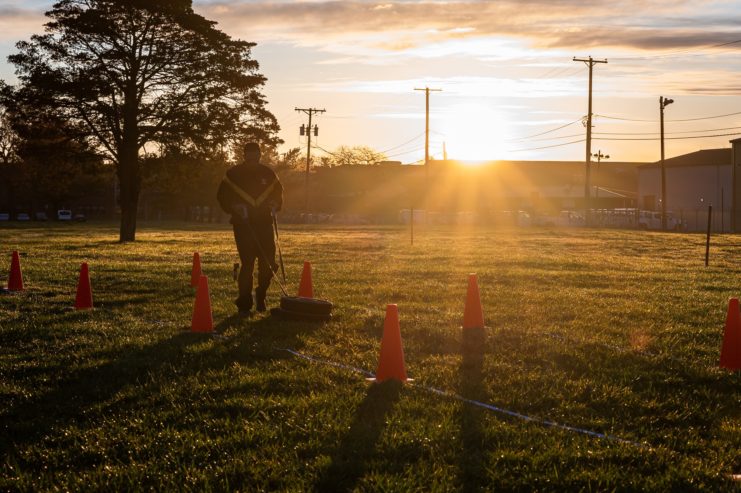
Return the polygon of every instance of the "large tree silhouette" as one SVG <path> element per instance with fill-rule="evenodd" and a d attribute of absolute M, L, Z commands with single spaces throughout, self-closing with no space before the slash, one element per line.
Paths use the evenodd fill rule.
<path fill-rule="evenodd" d="M 274 117 L 265 107 L 266 101 L 260 90 L 266 80 L 258 71 L 258 63 L 250 57 L 253 43 L 233 39 L 215 28 L 215 23 L 193 13 L 190 0 L 61 0 L 47 14 L 46 33 L 17 44 L 19 52 L 8 58 L 16 67 L 20 83 L 7 97 L 33 102 L 48 102 L 51 111 L 85 129 L 85 135 L 115 163 L 120 186 L 121 210 L 120 241 L 135 240 L 137 209 L 141 183 L 141 156 L 145 147 L 150 154 L 160 148 L 176 146 L 182 150 L 226 147 L 231 143 L 248 138 L 270 145 L 278 144 L 278 126 Z"/>

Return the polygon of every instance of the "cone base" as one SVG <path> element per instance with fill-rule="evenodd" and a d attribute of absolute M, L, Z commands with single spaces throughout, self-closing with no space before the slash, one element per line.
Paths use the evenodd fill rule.
<path fill-rule="evenodd" d="M 365 380 L 369 382 L 376 383 L 381 383 L 389 381 L 398 381 L 402 383 L 414 382 L 416 380 L 412 378 L 408 378 L 405 380 L 400 380 L 392 378 L 390 378 L 380 381 L 378 380 L 374 377 L 369 377 L 365 379 Z"/>
<path fill-rule="evenodd" d="M 212 329 L 204 330 L 199 329 L 195 329 L 191 328 L 190 331 L 191 333 L 206 334 L 213 334 L 217 333 Z"/>

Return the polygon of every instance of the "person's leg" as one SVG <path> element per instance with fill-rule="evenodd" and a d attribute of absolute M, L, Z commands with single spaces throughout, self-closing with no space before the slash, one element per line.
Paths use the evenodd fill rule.
<path fill-rule="evenodd" d="M 256 309 L 261 312 L 266 310 L 266 303 L 265 301 L 268 288 L 269 288 L 273 273 L 277 271 L 277 267 L 275 261 L 275 246 L 273 234 L 272 223 L 268 225 L 258 228 L 256 232 L 263 254 L 258 257 L 258 284 L 255 291 Z"/>
<path fill-rule="evenodd" d="M 252 309 L 253 303 L 252 292 L 254 265 L 256 256 L 254 247 L 250 232 L 243 226 L 234 226 L 235 239 L 240 258 L 241 266 L 238 278 L 239 295 L 235 302 L 240 312 L 248 312 Z"/>

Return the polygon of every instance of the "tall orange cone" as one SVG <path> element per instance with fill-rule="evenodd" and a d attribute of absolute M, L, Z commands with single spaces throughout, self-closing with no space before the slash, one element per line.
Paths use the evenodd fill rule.
<path fill-rule="evenodd" d="M 213 321 L 211 304 L 208 283 L 208 278 L 205 276 L 200 276 L 198 283 L 192 318 L 191 332 L 208 333 L 213 332 Z"/>
<path fill-rule="evenodd" d="M 370 380 L 380 383 L 389 380 L 398 380 L 402 382 L 409 381 L 405 369 L 404 356 L 400 331 L 398 308 L 396 304 L 388 304 L 387 306 L 378 367 L 375 378 Z"/>
<path fill-rule="evenodd" d="M 729 303 L 724 333 L 724 338 L 721 350 L 720 361 L 720 367 L 732 370 L 741 370 L 741 315 L 738 298 L 730 298 Z"/>
<path fill-rule="evenodd" d="M 202 274 L 200 256 L 198 252 L 194 252 L 193 257 L 192 269 L 191 278 L 191 287 L 197 287 L 199 283 L 199 280 Z"/>
<path fill-rule="evenodd" d="M 311 273 L 311 263 L 308 261 L 304 261 L 303 269 L 300 281 L 298 293 L 298 297 L 313 298 L 312 274 Z"/>
<path fill-rule="evenodd" d="M 12 256 L 11 267 L 9 279 L 8 284 L 8 291 L 24 291 L 23 279 L 20 262 L 20 259 L 18 251 L 13 251 Z"/>
<path fill-rule="evenodd" d="M 483 313 L 477 281 L 477 274 L 469 274 L 468 281 L 468 287 L 464 314 L 463 329 L 483 329 L 484 327 Z"/>
<path fill-rule="evenodd" d="M 89 275 L 88 263 L 82 263 L 79 276 L 75 305 L 75 309 L 79 310 L 88 309 L 92 309 L 93 305 L 91 285 Z"/>

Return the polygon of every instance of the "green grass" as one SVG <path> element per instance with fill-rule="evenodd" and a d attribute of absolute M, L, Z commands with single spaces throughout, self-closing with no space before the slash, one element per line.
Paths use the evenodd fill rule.
<path fill-rule="evenodd" d="M 335 302 L 335 320 L 322 325 L 233 316 L 236 287 L 230 276 L 235 254 L 231 231 L 217 228 L 141 228 L 136 244 L 118 245 L 112 224 L 0 229 L 0 244 L 9 267 L 11 250 L 21 251 L 27 292 L 0 296 L 0 490 L 101 491 L 124 490 L 364 491 L 709 490 L 739 491 L 730 474 L 741 474 L 741 375 L 717 369 L 728 297 L 741 295 L 741 237 L 715 236 L 709 269 L 704 267 L 704 236 L 624 231 L 439 229 L 419 230 L 413 248 L 403 228 L 286 227 L 281 238 L 291 291 L 296 289 L 303 259 L 312 260 L 315 295 Z M 311 356 L 375 371 L 386 303 L 398 303 L 408 372 L 418 385 L 370 385 L 358 373 L 299 359 L 278 348 L 291 348 Z M 215 320 L 223 338 L 188 333 L 194 295 L 189 285 L 192 252 L 199 251 L 210 286 Z M 477 272 L 487 327 L 484 343 L 462 355 L 462 317 L 468 272 Z M 595 438 L 505 416 L 425 391 L 427 385 L 542 419 L 613 435 L 643 446 Z M 89 261 L 96 309 L 90 313 L 72 310 L 79 265 Z M 270 288 L 273 305 L 279 291 Z"/>

